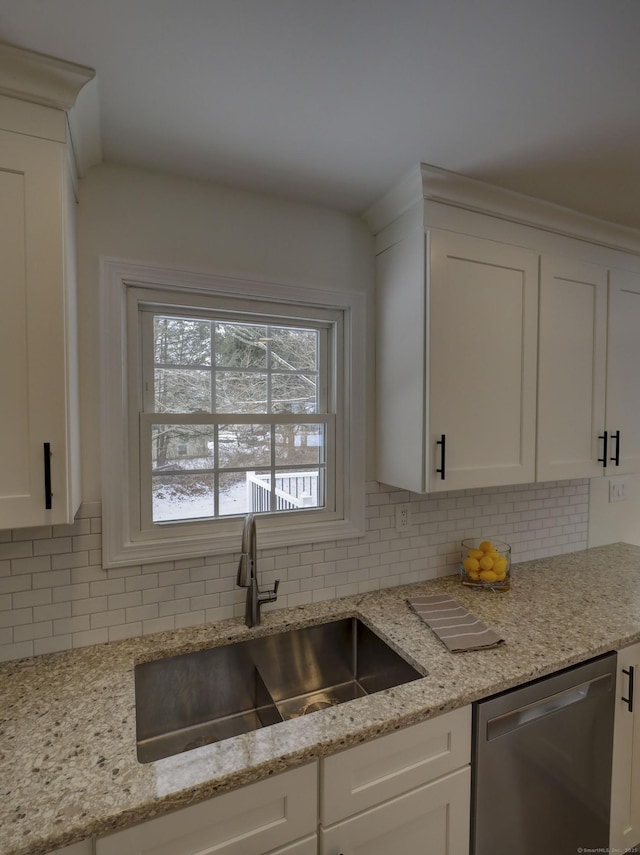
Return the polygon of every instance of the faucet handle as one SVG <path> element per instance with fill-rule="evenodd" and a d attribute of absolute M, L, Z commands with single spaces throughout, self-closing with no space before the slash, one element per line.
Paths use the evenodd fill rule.
<path fill-rule="evenodd" d="M 277 600 L 277 594 L 280 582 L 278 578 L 274 583 L 274 587 L 271 589 L 263 592 L 264 596 L 264 602 L 273 602 Z"/>

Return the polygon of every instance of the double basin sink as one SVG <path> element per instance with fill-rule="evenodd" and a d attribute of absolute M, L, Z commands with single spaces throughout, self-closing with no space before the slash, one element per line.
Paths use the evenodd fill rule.
<path fill-rule="evenodd" d="M 227 645 L 140 664 L 135 667 L 137 746 L 138 759 L 143 764 L 320 710 L 408 682 L 424 676 L 357 618 L 346 618 L 328 623 L 278 633 Z"/>

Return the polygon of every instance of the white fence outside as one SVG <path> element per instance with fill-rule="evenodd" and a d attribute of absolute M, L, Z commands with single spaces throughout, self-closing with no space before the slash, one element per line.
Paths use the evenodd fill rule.
<path fill-rule="evenodd" d="M 318 494 L 319 475 L 318 471 L 278 473 L 275 477 L 276 510 L 284 510 L 318 506 Z M 247 504 L 249 512 L 271 511 L 271 473 L 264 473 L 246 472 Z"/>

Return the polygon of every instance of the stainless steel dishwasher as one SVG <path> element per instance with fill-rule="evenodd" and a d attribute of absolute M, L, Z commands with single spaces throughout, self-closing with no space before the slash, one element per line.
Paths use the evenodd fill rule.
<path fill-rule="evenodd" d="M 611 653 L 478 703 L 474 707 L 474 756 L 472 783 L 472 853 L 476 855 L 574 855 L 582 850 L 606 851 L 609 844 L 609 822 L 616 660 L 616 653 Z"/>

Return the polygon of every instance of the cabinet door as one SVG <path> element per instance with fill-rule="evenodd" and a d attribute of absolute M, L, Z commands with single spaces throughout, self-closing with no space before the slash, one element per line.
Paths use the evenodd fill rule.
<path fill-rule="evenodd" d="M 470 769 L 466 767 L 436 781 L 383 804 L 327 829 L 320 830 L 320 855 L 422 855 L 469 855 Z"/>
<path fill-rule="evenodd" d="M 593 477 L 603 474 L 603 440 L 599 439 L 605 428 L 605 398 L 607 299 L 607 270 L 597 266 L 566 259 L 543 257 L 541 263 L 539 319 L 538 382 L 537 481 L 543 481 Z"/>
<path fill-rule="evenodd" d="M 638 416 L 638 403 L 640 392 L 640 274 L 621 270 L 611 270 L 609 274 L 609 309 L 606 408 L 606 423 L 609 434 L 609 462 L 608 475 L 624 474 L 640 472 L 640 420 Z M 618 448 L 616 435 L 620 431 Z"/>
<path fill-rule="evenodd" d="M 96 844 L 96 855 L 203 855 L 214 852 L 224 855 L 264 855 L 296 841 L 300 844 L 300 850 L 293 848 L 292 853 L 306 855 L 312 842 L 305 838 L 315 836 L 317 821 L 317 764 L 311 764 L 154 819 L 98 840 Z"/>
<path fill-rule="evenodd" d="M 65 146 L 59 143 L 0 130 L 0 249 L 2 285 L 2 309 L 0 313 L 0 397 L 3 414 L 0 426 L 0 529 L 69 521 L 68 459 L 66 319 L 63 215 L 65 208 Z M 45 443 L 49 443 L 51 471 L 51 510 L 45 507 Z"/>
<path fill-rule="evenodd" d="M 423 785 L 470 763 L 471 751 L 471 706 L 466 706 L 364 744 L 347 749 L 322 761 L 321 822 L 327 826 Z"/>
<path fill-rule="evenodd" d="M 640 677 L 640 644 L 635 644 L 618 652 L 616 691 L 612 777 L 611 808 L 610 850 L 622 852 L 640 842 L 640 708 L 640 693 L 633 685 Z M 635 690 L 631 695 L 632 686 Z"/>
<path fill-rule="evenodd" d="M 532 482 L 535 477 L 536 379 L 538 278 L 538 256 L 534 251 L 500 243 L 451 233 L 435 232 L 430 235 L 429 326 L 429 489 L 435 491 Z M 444 434 L 446 451 L 444 476 L 435 470 L 442 468 L 442 446 L 437 444 Z"/>

